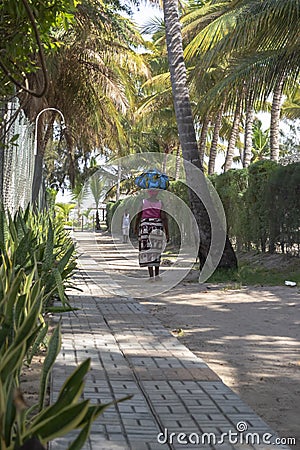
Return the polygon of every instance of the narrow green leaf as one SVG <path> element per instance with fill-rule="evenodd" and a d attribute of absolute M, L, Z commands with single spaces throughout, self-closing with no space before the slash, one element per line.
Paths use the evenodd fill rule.
<path fill-rule="evenodd" d="M 65 408 L 54 416 L 47 419 L 40 423 L 39 423 L 32 427 L 30 427 L 24 437 L 35 435 L 44 443 L 48 442 L 56 437 L 61 436 L 67 433 L 77 427 L 78 423 L 82 421 L 82 419 L 85 415 L 88 409 L 89 400 L 85 400 L 75 405 L 71 405 Z"/>
<path fill-rule="evenodd" d="M 31 349 L 27 357 L 27 363 L 30 364 L 34 355 L 36 355 L 40 347 L 40 346 L 44 341 L 48 331 L 48 324 L 41 324 L 40 326 L 40 330 L 35 339 Z"/>
<path fill-rule="evenodd" d="M 15 338 L 14 345 L 18 345 L 18 343 L 26 341 L 29 337 L 30 336 L 33 329 L 36 329 L 37 320 L 40 313 L 41 312 L 42 302 L 38 301 L 36 301 L 36 302 L 32 307 L 28 314 L 23 323 L 16 333 Z"/>
<path fill-rule="evenodd" d="M 6 401 L 5 417 L 4 428 L 4 437 L 6 445 L 9 446 L 11 442 L 12 434 L 13 430 L 13 426 L 16 416 L 16 410 L 15 405 L 13 399 L 13 389 L 11 388 L 9 392 L 8 397 Z"/>
<path fill-rule="evenodd" d="M 86 359 L 80 366 L 78 366 L 75 370 L 67 379 L 61 389 L 57 400 L 54 404 L 47 408 L 41 411 L 41 412 L 34 420 L 32 424 L 34 425 L 37 423 L 57 414 L 60 410 L 78 400 L 83 390 L 84 384 L 83 379 L 89 369 L 90 365 L 90 359 Z"/>
<path fill-rule="evenodd" d="M 50 339 L 47 353 L 46 357 L 44 361 L 41 379 L 40 386 L 39 412 L 43 409 L 46 390 L 50 371 L 60 350 L 61 342 L 61 327 L 60 322 L 54 330 L 52 335 Z"/>
<path fill-rule="evenodd" d="M 61 258 L 62 259 L 58 262 L 57 267 L 61 274 L 62 273 L 74 253 L 75 249 L 74 244 L 72 244 L 68 249 L 64 256 Z"/>
<path fill-rule="evenodd" d="M 60 299 L 63 304 L 67 303 L 66 302 L 66 299 L 64 289 L 63 281 L 60 273 L 58 269 L 56 268 L 54 268 L 52 272 L 54 276 L 56 284 L 56 288 Z"/>
<path fill-rule="evenodd" d="M 49 270 L 53 267 L 54 259 L 54 233 L 52 223 L 49 219 L 48 229 L 48 233 L 47 237 L 46 244 L 43 261 L 43 270 L 45 271 Z"/>
<path fill-rule="evenodd" d="M 92 420 L 85 425 L 79 434 L 73 442 L 68 448 L 68 450 L 79 450 L 82 448 L 86 441 L 89 436 Z"/>
<path fill-rule="evenodd" d="M 4 383 L 11 377 L 21 368 L 24 356 L 25 356 L 26 348 L 25 343 L 21 342 L 18 346 L 8 350 L 5 354 L 0 363 L 0 377 L 3 383 Z"/>

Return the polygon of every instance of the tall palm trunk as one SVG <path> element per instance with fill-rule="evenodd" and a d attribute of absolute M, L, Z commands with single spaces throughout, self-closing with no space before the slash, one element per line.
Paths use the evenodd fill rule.
<path fill-rule="evenodd" d="M 74 189 L 76 180 L 75 179 L 75 165 L 74 148 L 74 144 L 72 136 L 69 132 L 66 132 L 65 135 L 66 143 L 68 151 L 68 157 L 69 161 L 68 166 L 68 172 L 71 188 L 72 189 Z"/>
<path fill-rule="evenodd" d="M 246 103 L 246 110 L 245 127 L 244 144 L 243 167 L 247 167 L 250 165 L 252 156 L 252 145 L 253 127 L 254 117 L 253 100 L 253 96 L 252 92 L 249 92 L 247 96 Z"/>
<path fill-rule="evenodd" d="M 279 158 L 279 135 L 280 115 L 282 96 L 284 77 L 280 76 L 275 86 L 273 96 L 271 112 L 270 129 L 270 159 L 277 162 Z"/>
<path fill-rule="evenodd" d="M 32 196 L 32 202 L 33 204 L 37 201 L 41 186 L 42 182 L 43 173 L 44 157 L 47 144 L 53 131 L 53 126 L 55 118 L 51 118 L 47 126 L 44 136 L 42 136 L 42 132 L 44 125 L 44 121 L 41 116 L 38 125 L 38 141 L 37 139 L 38 147 L 37 145 L 38 151 L 35 157 L 34 173 L 33 177 Z"/>
<path fill-rule="evenodd" d="M 208 174 L 211 175 L 215 172 L 215 165 L 217 154 L 217 149 L 220 131 L 221 128 L 222 118 L 223 107 L 221 107 L 216 117 L 213 134 L 210 150 L 209 162 L 208 167 Z"/>
<path fill-rule="evenodd" d="M 241 115 L 241 98 L 239 98 L 236 105 L 233 121 L 232 127 L 229 139 L 228 144 L 225 162 L 224 168 L 224 172 L 228 171 L 232 166 L 236 143 L 239 131 L 239 127 Z"/>
<path fill-rule="evenodd" d="M 122 173 L 122 169 L 121 164 L 118 164 L 118 168 L 117 181 L 116 198 L 116 202 L 117 201 L 120 199 L 121 187 Z"/>
<path fill-rule="evenodd" d="M 0 106 L 0 206 L 3 199 L 3 184 L 4 174 L 5 144 L 5 131 L 6 126 L 5 122 L 5 118 L 7 107 L 6 103 L 3 102 Z"/>
<path fill-rule="evenodd" d="M 179 179 L 180 171 L 180 164 L 181 160 L 180 155 L 180 146 L 181 145 L 177 144 L 176 151 L 176 161 L 175 176 L 175 180 L 177 180 Z"/>
<path fill-rule="evenodd" d="M 181 30 L 181 26 L 179 21 L 178 0 L 164 0 L 163 5 L 169 68 L 170 72 L 174 105 L 180 143 L 184 160 L 188 161 L 203 172 L 203 167 L 199 158 L 196 136 L 192 114 L 189 92 L 187 86 L 187 80 L 186 69 L 183 56 L 183 50 Z M 189 189 L 191 208 L 197 222 L 200 234 L 200 238 L 201 242 L 199 252 L 200 265 L 203 266 L 207 258 L 209 252 L 211 240 L 211 232 L 210 219 L 202 202 L 192 189 Z M 237 267 L 237 260 L 231 245 L 227 237 L 225 248 L 220 262 L 218 267 Z M 187 177 L 193 186 L 199 185 L 199 178 L 196 172 L 189 169 L 187 163 L 185 166 Z"/>
<path fill-rule="evenodd" d="M 204 119 L 202 125 L 200 136 L 199 145 L 199 155 L 201 164 L 203 164 L 206 146 L 206 143 L 209 125 L 210 121 L 210 118 L 207 114 Z"/>
<path fill-rule="evenodd" d="M 164 149 L 164 155 L 162 163 L 162 172 L 165 173 L 166 173 L 167 163 L 168 156 L 169 152 L 169 149 L 167 145 L 166 145 Z"/>

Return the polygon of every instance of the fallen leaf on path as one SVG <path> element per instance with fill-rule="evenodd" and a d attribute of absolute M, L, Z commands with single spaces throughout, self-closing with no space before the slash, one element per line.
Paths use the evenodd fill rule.
<path fill-rule="evenodd" d="M 176 329 L 175 329 L 170 332 L 174 335 L 174 336 L 179 337 L 184 335 L 184 331 L 180 328 Z"/>

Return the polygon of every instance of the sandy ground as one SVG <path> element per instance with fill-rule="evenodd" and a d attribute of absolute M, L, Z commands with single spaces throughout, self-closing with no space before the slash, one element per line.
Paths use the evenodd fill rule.
<path fill-rule="evenodd" d="M 207 363 L 229 387 L 233 389 L 247 403 L 282 437 L 297 437 L 297 445 L 292 448 L 300 449 L 300 310 L 300 292 L 298 288 L 278 287 L 254 287 L 231 290 L 226 286 L 208 284 L 182 283 L 170 291 L 152 299 L 145 303 L 154 315 L 158 317 L 169 330 L 183 329 L 183 336 L 177 338 Z"/>

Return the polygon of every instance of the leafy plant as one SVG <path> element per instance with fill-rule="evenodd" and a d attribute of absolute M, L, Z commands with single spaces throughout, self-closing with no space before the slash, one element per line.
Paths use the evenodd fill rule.
<path fill-rule="evenodd" d="M 61 389 L 56 402 L 45 408 L 45 398 L 49 375 L 61 346 L 61 337 L 60 324 L 55 328 L 49 341 L 46 357 L 43 364 L 40 380 L 39 402 L 28 408 L 23 397 L 20 379 L 24 362 L 31 363 L 32 357 L 44 338 L 48 329 L 43 317 L 44 305 L 50 294 L 49 287 L 43 278 L 51 271 L 58 255 L 64 255 L 58 261 L 55 268 L 63 274 L 71 253 L 69 243 L 61 234 L 60 239 L 55 238 L 55 230 L 46 216 L 30 217 L 28 209 L 23 216 L 20 212 L 18 217 L 1 220 L 0 214 L 0 227 L 2 223 L 0 266 L 0 450 L 25 450 L 36 444 L 41 449 L 51 440 L 64 435 L 74 429 L 78 429 L 79 433 L 68 450 L 80 450 L 88 436 L 92 422 L 110 403 L 98 405 L 90 405 L 90 401 L 80 399 L 84 386 L 84 378 L 90 366 L 90 359 L 85 360 L 67 379 Z M 42 242 L 36 230 L 45 230 L 49 223 L 46 242 Z M 29 228 L 30 220 L 38 226 Z M 24 257 L 22 261 L 21 254 L 21 247 Z M 68 249 L 64 254 L 64 247 Z M 30 238 L 29 242 L 24 241 Z"/>
<path fill-rule="evenodd" d="M 3 254 L 9 252 L 14 266 L 24 268 L 25 273 L 29 273 L 36 267 L 35 279 L 40 279 L 45 291 L 44 304 L 45 310 L 51 304 L 51 300 L 56 297 L 60 299 L 64 306 L 69 306 L 65 291 L 67 287 L 71 286 L 70 281 L 72 275 L 76 267 L 75 249 L 74 244 L 61 223 L 57 219 L 52 220 L 49 213 L 33 213 L 29 207 L 24 211 L 20 210 L 13 217 L 8 213 L 0 210 L 0 250 Z"/>
<path fill-rule="evenodd" d="M 254 248 L 265 253 L 268 249 L 271 253 L 280 248 L 283 253 L 288 252 L 294 255 L 299 255 L 300 237 L 300 223 L 299 219 L 300 197 L 299 193 L 300 179 L 300 163 L 296 163 L 282 166 L 272 161 L 263 160 L 250 165 L 248 169 L 230 170 L 223 174 L 212 177 L 212 181 L 222 201 L 226 216 L 229 236 L 236 244 L 238 250 L 250 250 Z"/>

